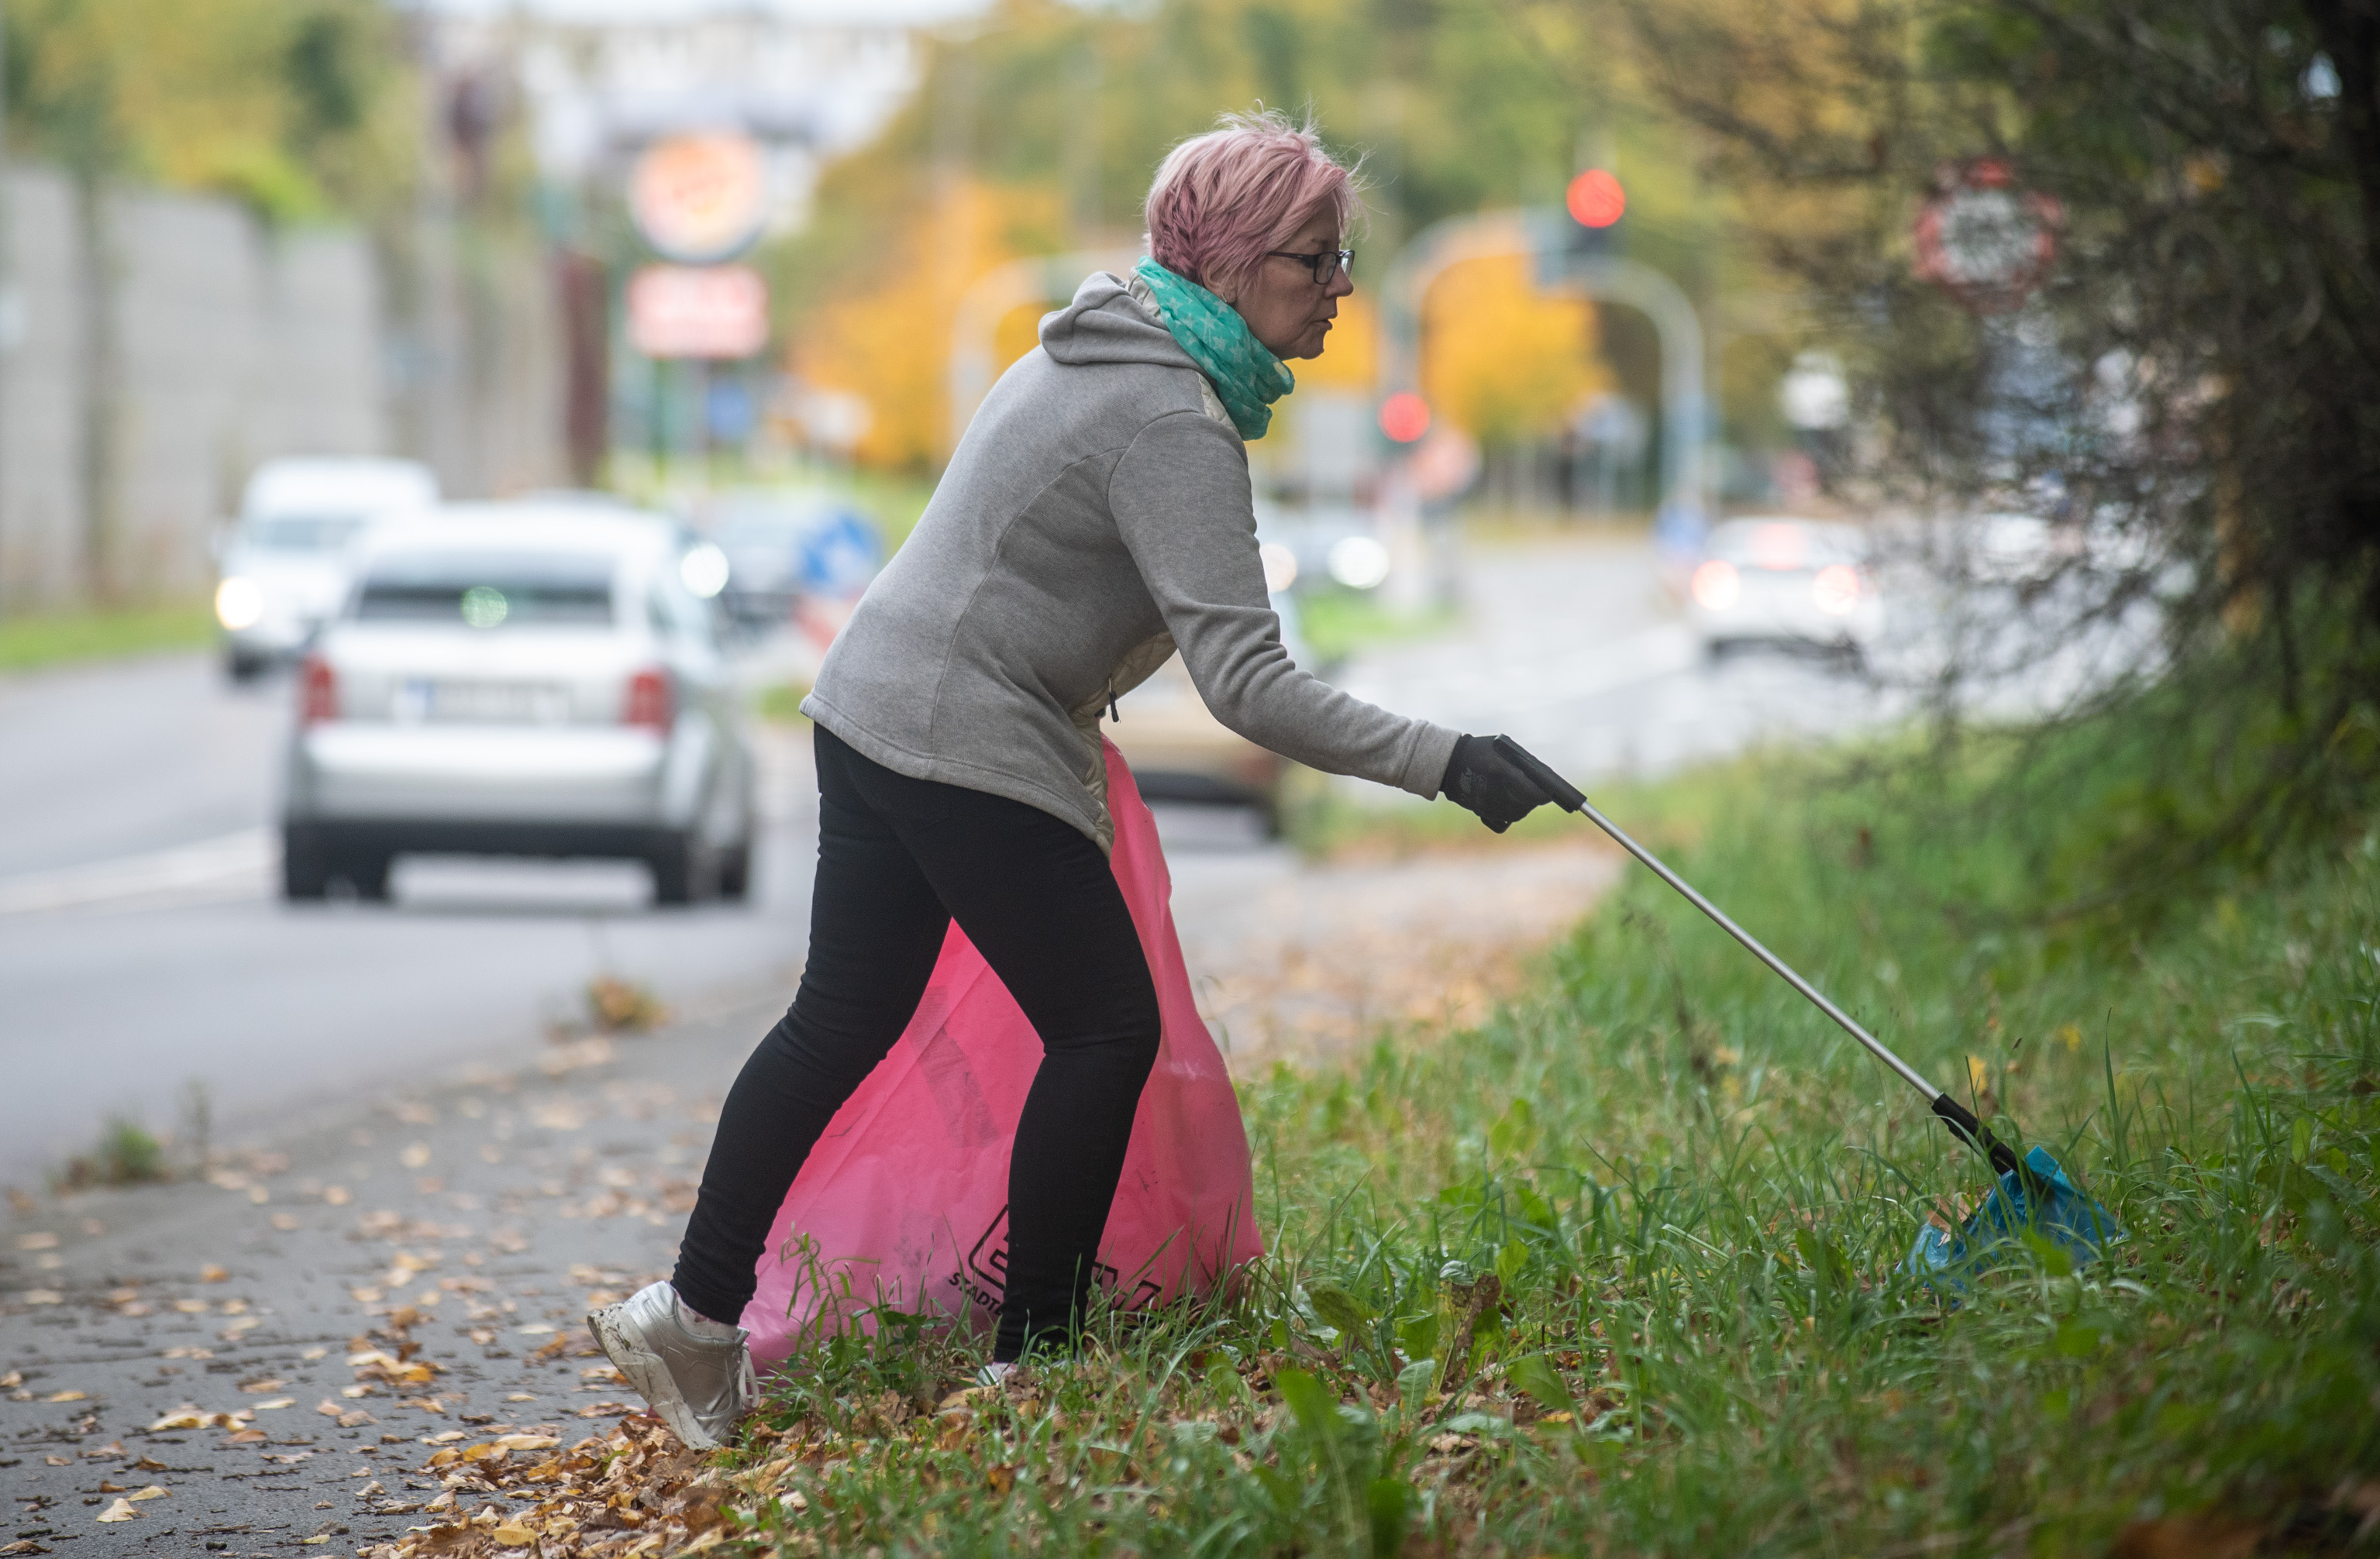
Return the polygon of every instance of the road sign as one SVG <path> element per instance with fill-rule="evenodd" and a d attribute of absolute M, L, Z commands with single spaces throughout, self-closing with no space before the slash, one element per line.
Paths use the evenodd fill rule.
<path fill-rule="evenodd" d="M 766 345 L 769 333 L 767 284 L 759 273 L 747 266 L 698 267 L 657 264 L 641 268 L 630 280 L 626 294 L 628 334 L 631 345 L 643 356 L 655 358 L 741 358 L 755 355 Z"/>
<path fill-rule="evenodd" d="M 758 236 L 766 215 L 767 191 L 763 157 L 755 140 L 740 132 L 673 135 L 651 143 L 638 159 L 630 175 L 629 207 L 637 227 L 650 247 L 666 259 L 697 263 L 725 260 L 744 248 Z"/>
<path fill-rule="evenodd" d="M 1944 287 L 1970 309 L 1983 314 L 2015 309 L 2046 276 L 2054 261 L 2063 207 L 2053 197 L 2020 188 L 2009 163 L 1987 157 L 1964 163 L 1946 163 L 1937 175 L 1937 192 L 1923 205 L 1914 228 L 1917 275 Z"/>

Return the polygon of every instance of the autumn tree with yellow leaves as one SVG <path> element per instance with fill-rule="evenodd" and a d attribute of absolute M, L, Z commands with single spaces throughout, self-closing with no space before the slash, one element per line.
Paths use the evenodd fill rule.
<path fill-rule="evenodd" d="M 1352 235 L 1358 285 L 1322 358 L 1294 366 L 1301 385 L 1369 393 L 1379 354 L 1375 294 L 1389 261 L 1411 236 L 1442 216 L 1556 201 L 1590 141 L 1627 158 L 1646 256 L 1694 289 L 1707 288 L 1705 199 L 1682 159 L 1621 89 L 1582 91 L 1600 71 L 1597 30 L 1575 18 L 1475 6 L 1412 6 L 1372 0 L 1161 0 L 1147 12 L 1079 7 L 1045 0 L 1003 0 L 968 39 L 931 43 L 918 97 L 875 144 L 828 171 L 810 230 L 768 255 L 788 366 L 807 381 L 867 396 L 876 424 L 856 453 L 868 464 L 928 471 L 948 453 L 943 372 L 958 296 L 978 278 L 1016 256 L 1137 246 L 1139 198 L 1167 148 L 1252 102 L 1312 110 L 1334 150 L 1362 162 L 1369 219 Z M 1427 375 L 1443 418 L 1491 444 L 1538 440 L 1557 431 L 1583 396 L 1613 382 L 1595 308 L 1579 299 L 1538 293 L 1523 261 L 1456 266 L 1432 290 Z M 1032 347 L 1034 320 L 1055 301 L 1014 311 L 999 331 L 1002 365 Z"/>

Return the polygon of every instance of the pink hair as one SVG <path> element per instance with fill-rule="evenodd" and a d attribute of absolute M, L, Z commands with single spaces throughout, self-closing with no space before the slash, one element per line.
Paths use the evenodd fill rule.
<path fill-rule="evenodd" d="M 1154 260 L 1186 279 L 1209 288 L 1239 290 L 1270 249 L 1281 248 L 1303 224 L 1327 206 L 1337 214 L 1342 234 L 1358 200 L 1354 175 L 1326 151 L 1311 120 L 1298 125 L 1282 113 L 1259 109 L 1254 113 L 1221 115 L 1216 129 L 1179 143 L 1161 163 L 1145 203 L 1146 242 Z"/>

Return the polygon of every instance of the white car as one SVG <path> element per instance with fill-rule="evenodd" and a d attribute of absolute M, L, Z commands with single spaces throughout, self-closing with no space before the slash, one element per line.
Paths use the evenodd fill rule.
<path fill-rule="evenodd" d="M 735 692 L 718 646 L 711 601 L 726 574 L 716 550 L 662 516 L 571 503 L 456 504 L 369 531 L 355 551 L 356 578 L 343 611 L 324 627 L 299 668 L 283 814 L 285 897 L 320 900 L 342 878 L 362 898 L 385 897 L 392 858 L 407 852 L 631 857 L 649 864 L 658 903 L 747 895 L 756 816 L 753 770 Z"/>
<path fill-rule="evenodd" d="M 438 502 L 439 484 L 427 467 L 408 460 L 322 457 L 273 460 L 259 467 L 246 487 L 241 514 L 218 550 L 219 578 L 214 598 L 225 669 L 234 680 L 245 681 L 300 651 L 321 623 L 337 610 L 346 591 L 346 549 L 369 521 L 383 512 L 421 509 Z"/>
<path fill-rule="evenodd" d="M 1873 644 L 1884 629 L 1884 610 L 1869 564 L 1865 533 L 1854 526 L 1781 517 L 1731 519 L 1714 526 L 1689 577 L 1687 618 L 1713 659 L 1738 646 L 1759 643 L 1815 646 L 1860 653 Z"/>

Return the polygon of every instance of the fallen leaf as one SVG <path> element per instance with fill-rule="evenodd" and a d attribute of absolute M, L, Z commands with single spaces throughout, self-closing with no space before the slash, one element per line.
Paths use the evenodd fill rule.
<path fill-rule="evenodd" d="M 63 1303 L 64 1296 L 58 1291 L 42 1288 L 37 1288 L 25 1291 L 21 1298 L 27 1305 L 55 1305 Z"/>
<path fill-rule="evenodd" d="M 335 1419 L 346 1410 L 336 1402 L 327 1397 L 319 1403 L 315 1410 L 321 1415 Z"/>
<path fill-rule="evenodd" d="M 550 1448 L 557 1445 L 559 1442 L 557 1436 L 530 1433 L 514 1433 L 499 1436 L 492 1444 L 507 1451 L 520 1451 Z"/>
<path fill-rule="evenodd" d="M 317 1361 L 326 1357 L 329 1350 L 323 1347 L 317 1346 L 304 1350 L 299 1357 L 306 1361 Z"/>
<path fill-rule="evenodd" d="M 527 1528 L 516 1523 L 505 1523 L 495 1528 L 492 1535 L 498 1543 L 509 1547 L 525 1546 L 534 1541 L 536 1534 Z"/>
<path fill-rule="evenodd" d="M 350 1288 L 351 1297 L 356 1302 L 368 1304 L 379 1302 L 382 1297 L 382 1291 L 379 1288 L 368 1286 L 360 1286 Z"/>
<path fill-rule="evenodd" d="M 59 1243 L 59 1236 L 54 1232 L 34 1232 L 19 1236 L 17 1241 L 17 1248 L 21 1251 L 33 1251 L 55 1249 Z"/>
<path fill-rule="evenodd" d="M 87 1400 L 87 1394 L 79 1390 L 67 1389 L 54 1393 L 42 1399 L 49 1403 L 62 1403 Z"/>
<path fill-rule="evenodd" d="M 431 1146 L 427 1142 L 416 1142 L 404 1148 L 399 1155 L 401 1164 L 407 1168 L 418 1169 L 428 1165 L 432 1155 Z"/>
<path fill-rule="evenodd" d="M 518 1335 L 543 1335 L 552 1334 L 557 1330 L 552 1324 L 542 1323 L 534 1323 L 516 1328 Z"/>
<path fill-rule="evenodd" d="M 130 1500 L 136 1502 L 143 1502 L 170 1496 L 171 1491 L 163 1485 L 151 1484 L 129 1495 Z"/>
<path fill-rule="evenodd" d="M 208 1263 L 201 1266 L 199 1275 L 199 1281 L 206 1283 L 219 1283 L 227 1281 L 230 1275 L 225 1267 L 215 1263 Z"/>
<path fill-rule="evenodd" d="M 536 1394 L 521 1392 L 516 1392 L 507 1395 L 504 1400 L 514 1403 L 534 1401 L 538 1400 Z"/>
<path fill-rule="evenodd" d="M 282 1409 L 296 1406 L 297 1398 L 284 1396 L 260 1402 L 255 1405 L 255 1409 L 260 1411 Z"/>
<path fill-rule="evenodd" d="M 270 1221 L 273 1227 L 281 1232 L 294 1232 L 301 1227 L 301 1222 L 295 1215 L 284 1212 L 272 1215 Z"/>
<path fill-rule="evenodd" d="M 0 1376 L 0 1389 L 11 1389 L 20 1386 L 23 1383 L 21 1371 L 13 1370 Z"/>
<path fill-rule="evenodd" d="M 96 1520 L 101 1523 L 117 1523 L 134 1519 L 141 1514 L 127 1500 L 119 1497 L 97 1517 Z"/>
<path fill-rule="evenodd" d="M 126 1487 L 103 1479 L 96 1487 L 96 1492 L 103 1493 L 126 1493 Z"/>
<path fill-rule="evenodd" d="M 2119 1532 L 2108 1551 L 2110 1559 L 2247 1559 L 2259 1546 L 2263 1530 L 2259 1524 L 2204 1511 L 2191 1515 L 2132 1522 Z"/>
<path fill-rule="evenodd" d="M 352 1193 L 344 1186 L 333 1185 L 325 1188 L 322 1198 L 328 1205 L 338 1206 L 346 1205 L 353 1202 Z"/>
<path fill-rule="evenodd" d="M 279 1378 L 268 1378 L 242 1384 L 238 1388 L 242 1393 L 253 1395 L 265 1395 L 281 1389 L 286 1383 Z"/>
<path fill-rule="evenodd" d="M 200 1429 L 229 1422 L 225 1415 L 205 1412 L 193 1405 L 187 1404 L 165 1414 L 148 1426 L 150 1432 Z"/>
<path fill-rule="evenodd" d="M 238 1431 L 228 1436 L 225 1444 L 243 1445 L 266 1443 L 269 1437 L 263 1431 L 251 1429 Z"/>
<path fill-rule="evenodd" d="M 421 1443 L 434 1444 L 448 1444 L 465 1438 L 464 1431 L 451 1430 L 423 1437 Z"/>
<path fill-rule="evenodd" d="M 350 1398 L 358 1398 L 376 1394 L 376 1386 L 367 1383 L 342 1388 L 341 1396 Z"/>
<path fill-rule="evenodd" d="M 204 1314 L 211 1308 L 206 1300 L 192 1299 L 185 1299 L 174 1301 L 173 1308 L 177 1312 L 188 1314 Z"/>
<path fill-rule="evenodd" d="M 47 1554 L 53 1551 L 30 1539 L 21 1539 L 0 1546 L 0 1555 L 9 1556 Z"/>

